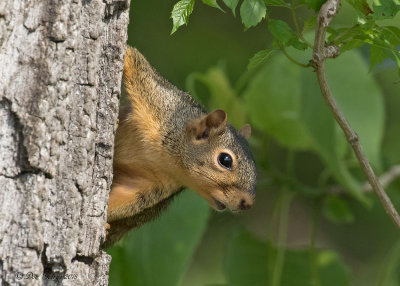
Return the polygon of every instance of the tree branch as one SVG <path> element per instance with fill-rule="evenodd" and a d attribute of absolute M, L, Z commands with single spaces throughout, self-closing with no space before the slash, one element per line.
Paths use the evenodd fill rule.
<path fill-rule="evenodd" d="M 394 165 L 385 173 L 380 176 L 379 181 L 383 188 L 385 188 L 391 184 L 391 182 L 400 177 L 400 165 Z M 363 186 L 363 191 L 368 192 L 374 191 L 373 190 L 371 186 L 367 181 Z"/>
<path fill-rule="evenodd" d="M 386 211 L 398 228 L 400 228 L 400 217 L 389 198 L 385 192 L 377 177 L 372 169 L 370 164 L 364 153 L 357 134 L 354 132 L 349 123 L 338 106 L 336 101 L 333 96 L 326 78 L 325 65 L 325 60 L 328 58 L 333 58 L 339 56 L 339 48 L 333 45 L 325 46 L 325 40 L 326 30 L 333 18 L 338 12 L 340 0 L 328 0 L 321 8 L 318 15 L 317 24 L 315 35 L 314 49 L 313 53 L 312 64 L 316 72 L 321 92 L 326 102 L 345 135 L 347 140 L 352 147 L 364 173 L 365 173 L 372 188 L 375 192 L 383 205 Z"/>
<path fill-rule="evenodd" d="M 393 181 L 399 178 L 400 178 L 400 165 L 393 165 L 388 171 L 384 173 L 379 177 L 379 181 L 381 185 L 383 188 L 387 188 Z M 341 186 L 335 185 L 337 186 L 331 186 L 327 188 L 328 192 L 333 194 L 340 195 L 347 193 L 346 189 L 345 189 Z M 365 182 L 362 187 L 362 191 L 366 193 L 372 192 L 373 190 L 369 182 Z"/>

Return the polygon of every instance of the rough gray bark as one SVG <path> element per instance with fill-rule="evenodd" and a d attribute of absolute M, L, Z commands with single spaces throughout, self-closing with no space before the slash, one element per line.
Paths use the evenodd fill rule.
<path fill-rule="evenodd" d="M 105 234 L 106 205 L 112 178 L 111 174 L 113 145 L 127 32 L 129 0 L 0 0 L 0 285 L 52 285 L 56 284 L 73 285 L 107 285 L 110 256 L 99 250 Z"/>

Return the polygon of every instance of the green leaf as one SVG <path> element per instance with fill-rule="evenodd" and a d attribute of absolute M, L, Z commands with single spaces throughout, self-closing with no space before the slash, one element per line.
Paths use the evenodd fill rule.
<path fill-rule="evenodd" d="M 400 112 L 399 113 L 400 105 L 400 89 L 399 76 L 394 69 L 386 69 L 374 75 L 377 77 L 384 94 L 385 94 L 386 109 L 385 112 L 385 121 L 387 124 L 385 131 L 384 140 L 382 146 L 382 151 L 386 162 L 388 166 L 396 164 L 400 164 L 399 132 Z"/>
<path fill-rule="evenodd" d="M 357 51 L 350 51 L 333 60 L 327 61 L 326 68 L 330 86 L 333 94 L 337 101 L 339 106 L 353 128 L 357 133 L 367 157 L 378 172 L 381 167 L 381 142 L 383 137 L 384 123 L 384 107 L 382 94 L 372 75 L 368 73 L 367 65 Z M 336 123 L 322 98 L 317 80 L 312 72 L 303 72 L 302 77 L 303 87 L 302 116 L 313 139 L 315 149 L 338 181 L 356 197 L 365 202 L 366 198 L 362 193 L 360 186 L 350 174 L 339 153 L 336 136 L 343 136 L 342 132 L 336 134 Z"/>
<path fill-rule="evenodd" d="M 326 2 L 326 0 L 300 0 L 299 2 L 300 4 L 304 4 L 315 11 L 319 11 L 320 7 L 321 9 L 322 4 Z"/>
<path fill-rule="evenodd" d="M 390 285 L 395 286 L 400 285 L 400 242 L 396 242 L 390 249 L 385 257 L 382 262 L 379 273 L 379 279 L 377 283 L 379 285 L 386 285 L 384 286 Z"/>
<path fill-rule="evenodd" d="M 392 58 L 394 58 L 396 63 L 399 70 L 398 71 L 399 76 L 400 74 L 400 55 L 399 57 L 398 53 L 392 52 Z"/>
<path fill-rule="evenodd" d="M 377 34 L 379 35 L 379 39 L 378 37 L 375 38 L 375 42 L 370 45 L 376 45 L 376 48 L 382 49 L 380 57 L 384 60 L 382 53 L 384 52 L 387 58 L 394 60 L 398 67 L 400 73 L 400 56 L 399 52 L 400 38 L 400 29 L 396 27 L 390 26 L 386 26 L 384 27 L 379 27 Z"/>
<path fill-rule="evenodd" d="M 323 212 L 326 217 L 330 220 L 335 223 L 350 223 L 354 221 L 354 216 L 345 200 L 340 198 L 337 196 L 328 196 L 325 200 L 324 205 Z"/>
<path fill-rule="evenodd" d="M 357 198 L 366 203 L 367 199 L 361 190 L 361 186 L 349 171 L 345 164 L 344 157 L 349 152 L 343 152 L 342 144 L 337 144 L 344 141 L 343 131 L 337 131 L 337 125 L 321 94 L 319 85 L 313 72 L 294 65 L 284 56 L 280 54 L 271 58 L 268 64 L 261 69 L 250 81 L 243 97 L 250 111 L 249 115 L 254 126 L 270 135 L 285 147 L 297 150 L 313 150 L 319 155 L 337 181 L 353 194 Z M 384 123 L 384 108 L 382 94 L 372 75 L 368 73 L 368 67 L 360 55 L 354 51 L 350 51 L 336 59 L 327 61 L 327 70 L 330 86 L 337 101 L 353 128 L 359 135 L 360 141 L 369 160 L 378 172 L 381 168 L 381 142 L 383 137 Z M 308 53 L 301 52 L 288 48 L 288 51 L 301 61 L 306 61 L 309 57 Z"/>
<path fill-rule="evenodd" d="M 381 39 L 391 46 L 392 50 L 397 51 L 398 51 L 398 47 L 396 46 L 400 45 L 400 30 L 398 27 L 390 26 L 386 26 L 384 27 L 379 27 L 379 34 L 381 37 Z"/>
<path fill-rule="evenodd" d="M 282 279 L 280 285 L 291 286 L 307 286 L 312 285 L 311 281 L 315 280 L 320 281 L 319 285 L 328 286 L 346 286 L 350 285 L 349 272 L 346 266 L 341 259 L 338 254 L 332 251 L 320 251 L 315 254 L 314 258 L 309 250 L 293 250 L 287 249 L 285 255 L 284 268 L 283 266 Z M 311 267 L 310 267 L 312 259 L 316 259 L 315 266 L 315 273 L 313 273 Z"/>
<path fill-rule="evenodd" d="M 207 5 L 218 9 L 222 11 L 223 13 L 224 11 L 219 5 L 217 2 L 217 0 L 202 0 L 203 3 Z"/>
<path fill-rule="evenodd" d="M 284 1 L 282 0 L 267 0 L 265 1 L 267 6 L 274 6 L 289 7 L 290 5 Z"/>
<path fill-rule="evenodd" d="M 363 24 L 357 24 L 349 28 L 342 28 L 335 30 L 331 31 L 334 33 L 329 37 L 328 41 L 333 41 L 337 45 L 342 45 L 349 41 L 354 41 L 355 39 L 360 40 L 364 42 L 370 42 L 371 36 L 374 37 L 375 25 L 374 21 L 370 21 Z"/>
<path fill-rule="evenodd" d="M 311 256 L 309 255 L 309 251 L 305 250 L 291 250 L 287 249 L 285 253 L 285 257 L 283 269 L 281 277 L 281 281 L 280 285 L 291 286 L 307 286 L 311 284 L 310 281 L 312 281 L 312 277 L 310 265 L 310 260 Z"/>
<path fill-rule="evenodd" d="M 398 52 L 398 46 L 400 43 L 400 29 L 392 26 L 380 26 L 376 25 L 375 21 L 371 19 L 365 22 L 357 24 L 349 28 L 342 28 L 335 30 L 331 29 L 328 31 L 332 34 L 328 37 L 328 42 L 333 42 L 340 47 L 341 52 L 360 47 L 365 43 L 376 46 L 376 47 L 386 51 L 386 57 L 391 58 L 396 61 L 396 56 Z M 383 51 L 379 52 L 382 54 Z"/>
<path fill-rule="evenodd" d="M 243 97 L 251 113 L 249 115 L 253 124 L 259 129 L 274 137 L 280 144 L 292 149 L 306 149 L 310 147 L 310 138 L 303 123 L 300 119 L 301 103 L 301 72 L 298 67 L 294 65 L 285 57 L 280 54 L 271 58 L 268 64 L 263 67 L 252 79 L 249 83 Z"/>
<path fill-rule="evenodd" d="M 347 2 L 355 8 L 361 15 L 366 16 L 372 13 L 372 11 L 368 4 L 367 0 L 347 0 Z"/>
<path fill-rule="evenodd" d="M 269 23 L 268 28 L 269 30 L 277 40 L 283 44 L 287 44 L 292 38 L 294 35 L 291 29 L 287 23 L 283 21 L 279 20 L 272 19 Z"/>
<path fill-rule="evenodd" d="M 378 0 L 380 1 L 375 0 L 372 6 L 373 8 L 374 13 L 373 15 L 374 19 L 378 20 L 387 19 L 392 19 L 396 15 L 399 10 L 399 5 L 398 5 L 392 0 Z"/>
<path fill-rule="evenodd" d="M 338 37 L 339 33 L 339 31 L 329 26 L 327 28 L 328 37 L 327 42 L 331 43 Z M 336 42 L 335 42 L 336 44 L 338 43 Z"/>
<path fill-rule="evenodd" d="M 123 261 L 124 264 L 114 265 L 114 258 L 111 263 L 110 276 L 112 277 L 122 268 L 129 278 L 129 285 L 152 286 L 177 285 L 181 277 L 188 266 L 191 258 L 204 232 L 209 213 L 209 207 L 201 198 L 188 189 L 177 197 L 167 211 L 162 214 L 158 219 L 146 224 L 140 228 L 133 230 L 129 236 L 125 245 L 123 251 L 119 251 L 117 245 L 110 250 L 113 255 L 115 254 L 120 256 L 116 261 Z"/>
<path fill-rule="evenodd" d="M 361 191 L 361 187 L 349 171 L 343 160 L 348 152 L 344 152 L 343 144 L 337 144 L 345 142 L 342 131 L 337 132 L 337 124 L 321 95 L 319 85 L 313 72 L 294 65 L 284 56 L 280 54 L 271 58 L 270 62 L 249 82 L 248 88 L 244 94 L 244 98 L 247 106 L 252 111 L 249 115 L 254 126 L 272 136 L 281 144 L 289 148 L 297 150 L 314 150 L 321 158 L 336 179 L 340 183 L 356 197 L 362 201 L 366 202 L 366 198 Z M 375 167 L 380 169 L 380 143 L 382 139 L 383 123 L 383 107 L 382 96 L 372 76 L 368 75 L 365 64 L 357 53 L 349 52 L 348 58 L 343 55 L 333 61 L 328 61 L 327 65 L 330 69 L 332 64 L 335 72 L 330 78 L 334 79 L 330 84 L 335 96 L 346 99 L 346 114 L 351 122 L 356 122 L 354 127 L 360 136 L 361 143 L 366 141 L 364 149 Z M 309 59 L 311 52 L 299 52 L 289 48 L 288 51 L 301 61 Z M 367 105 L 368 112 L 363 112 L 363 105 Z M 342 62 L 342 58 L 347 59 L 348 63 Z M 352 66 L 343 70 L 343 66 Z M 360 124 L 363 120 L 367 124 Z M 341 64 L 335 64 L 338 60 Z M 353 85 L 353 81 L 358 83 Z"/>
<path fill-rule="evenodd" d="M 250 28 L 249 27 L 257 25 L 266 15 L 266 11 L 267 11 L 265 4 L 263 0 L 244 0 L 240 8 L 240 14 L 242 19 L 242 23 L 243 23 L 246 29 Z"/>
<path fill-rule="evenodd" d="M 371 71 L 376 65 L 380 63 L 385 59 L 387 58 L 387 52 L 383 49 L 374 45 L 371 45 L 370 48 L 370 65 L 369 70 Z"/>
<path fill-rule="evenodd" d="M 347 41 L 342 45 L 340 47 L 340 52 L 343 53 L 346 51 L 352 50 L 360 47 L 364 45 L 365 43 L 365 41 L 358 39 L 354 38 Z"/>
<path fill-rule="evenodd" d="M 334 119 L 321 94 L 319 86 L 314 73 L 310 71 L 303 72 L 301 77 L 302 87 L 302 100 L 301 102 L 302 108 L 300 117 L 311 137 L 312 146 L 313 150 L 317 153 L 338 182 L 340 182 L 348 191 L 361 200 L 365 200 L 360 187 L 360 186 L 350 174 L 341 157 L 338 149 L 340 145 L 337 144 L 337 136 L 343 136 L 343 132 L 337 133 L 336 131 Z"/>
<path fill-rule="evenodd" d="M 181 26 L 188 23 L 189 19 L 194 7 L 194 0 L 181 0 L 175 4 L 171 13 L 171 17 L 173 21 L 173 27 L 171 33 L 172 34 Z"/>
<path fill-rule="evenodd" d="M 311 30 L 314 30 L 316 26 L 317 22 L 317 17 L 315 16 L 313 16 L 309 18 L 304 22 L 302 32 L 303 30 L 303 33 L 307 32 Z"/>
<path fill-rule="evenodd" d="M 350 274 L 348 268 L 339 255 L 335 252 L 328 250 L 326 251 L 321 251 L 317 254 L 317 258 L 318 272 L 321 284 L 325 286 L 338 286 L 336 285 L 346 286 L 350 285 Z"/>
<path fill-rule="evenodd" d="M 368 66 L 359 53 L 355 51 L 349 51 L 336 59 L 327 62 L 327 77 L 334 80 L 330 82 L 332 91 L 336 98 L 340 107 L 352 126 L 359 136 L 363 148 L 367 157 L 378 172 L 381 168 L 381 142 L 383 137 L 384 125 L 384 105 L 383 94 L 372 74 L 368 74 Z M 346 65 L 346 69 L 342 68 Z"/>
<path fill-rule="evenodd" d="M 236 8 L 239 1 L 240 0 L 223 0 L 224 4 L 231 9 L 234 16 L 236 16 Z"/>
<path fill-rule="evenodd" d="M 274 50 L 267 49 L 257 52 L 249 61 L 248 67 L 247 65 L 248 70 L 254 70 L 260 67 L 266 63 L 271 57 L 274 52 Z"/>
<path fill-rule="evenodd" d="M 299 50 L 305 51 L 308 47 L 308 45 L 298 39 L 299 38 L 294 37 L 290 39 L 287 44 L 290 46 L 291 46 Z"/>
<path fill-rule="evenodd" d="M 259 286 L 268 285 L 268 248 L 266 243 L 262 242 L 255 238 L 248 232 L 240 232 L 234 236 L 228 246 L 225 259 L 225 270 L 228 284 L 231 286 L 246 286 L 250 285 L 255 286 Z"/>
<path fill-rule="evenodd" d="M 248 232 L 240 232 L 232 238 L 231 242 L 229 243 L 225 259 L 225 270 L 227 281 L 230 286 L 258 286 L 271 285 L 273 277 L 277 273 L 273 271 L 275 266 L 277 249 L 258 239 Z M 321 251 L 316 253 L 312 253 L 308 250 L 300 250 L 284 249 L 285 253 L 281 278 L 280 285 L 289 286 L 307 286 L 312 285 L 310 281 L 321 281 L 320 285 L 327 286 L 348 286 L 350 282 L 348 269 L 338 254 L 332 251 Z M 310 265 L 315 265 L 315 273 L 312 272 Z"/>

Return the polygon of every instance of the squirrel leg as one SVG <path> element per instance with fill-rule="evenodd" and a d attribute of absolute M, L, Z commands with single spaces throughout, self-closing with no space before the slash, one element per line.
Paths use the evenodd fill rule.
<path fill-rule="evenodd" d="M 118 174 L 112 185 L 109 198 L 107 219 L 106 228 L 106 240 L 101 247 L 107 248 L 117 241 L 131 229 L 139 226 L 153 219 L 169 205 L 175 195 L 183 189 L 180 188 L 171 193 L 163 189 L 158 188 L 154 183 L 141 177 L 131 177 Z"/>
<path fill-rule="evenodd" d="M 135 198 L 138 191 L 135 187 L 127 185 L 113 184 L 109 197 L 107 218 L 107 222 L 109 222 L 127 217 L 131 214 L 132 216 L 135 212 L 134 208 L 135 202 Z"/>
<path fill-rule="evenodd" d="M 110 226 L 106 232 L 106 239 L 101 248 L 108 248 L 121 238 L 129 231 L 134 228 L 140 227 L 142 225 L 152 220 L 165 210 L 171 202 L 176 194 L 178 194 L 181 190 L 178 191 L 178 192 L 168 197 L 154 205 L 155 206 L 150 207 L 131 217 L 126 218 L 110 222 L 111 223 L 106 225 Z"/>
<path fill-rule="evenodd" d="M 168 192 L 157 187 L 154 182 L 142 177 L 131 177 L 127 175 L 120 174 L 112 184 L 109 198 L 107 220 L 108 223 L 118 220 L 131 217 L 141 212 L 145 209 L 150 208 L 166 198 L 170 195 Z"/>

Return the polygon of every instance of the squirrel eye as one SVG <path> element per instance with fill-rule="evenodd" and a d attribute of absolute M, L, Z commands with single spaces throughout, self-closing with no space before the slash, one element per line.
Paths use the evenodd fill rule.
<path fill-rule="evenodd" d="M 218 157 L 218 160 L 219 164 L 225 168 L 230 170 L 232 167 L 233 160 L 231 156 L 229 154 L 225 153 L 220 153 Z"/>

